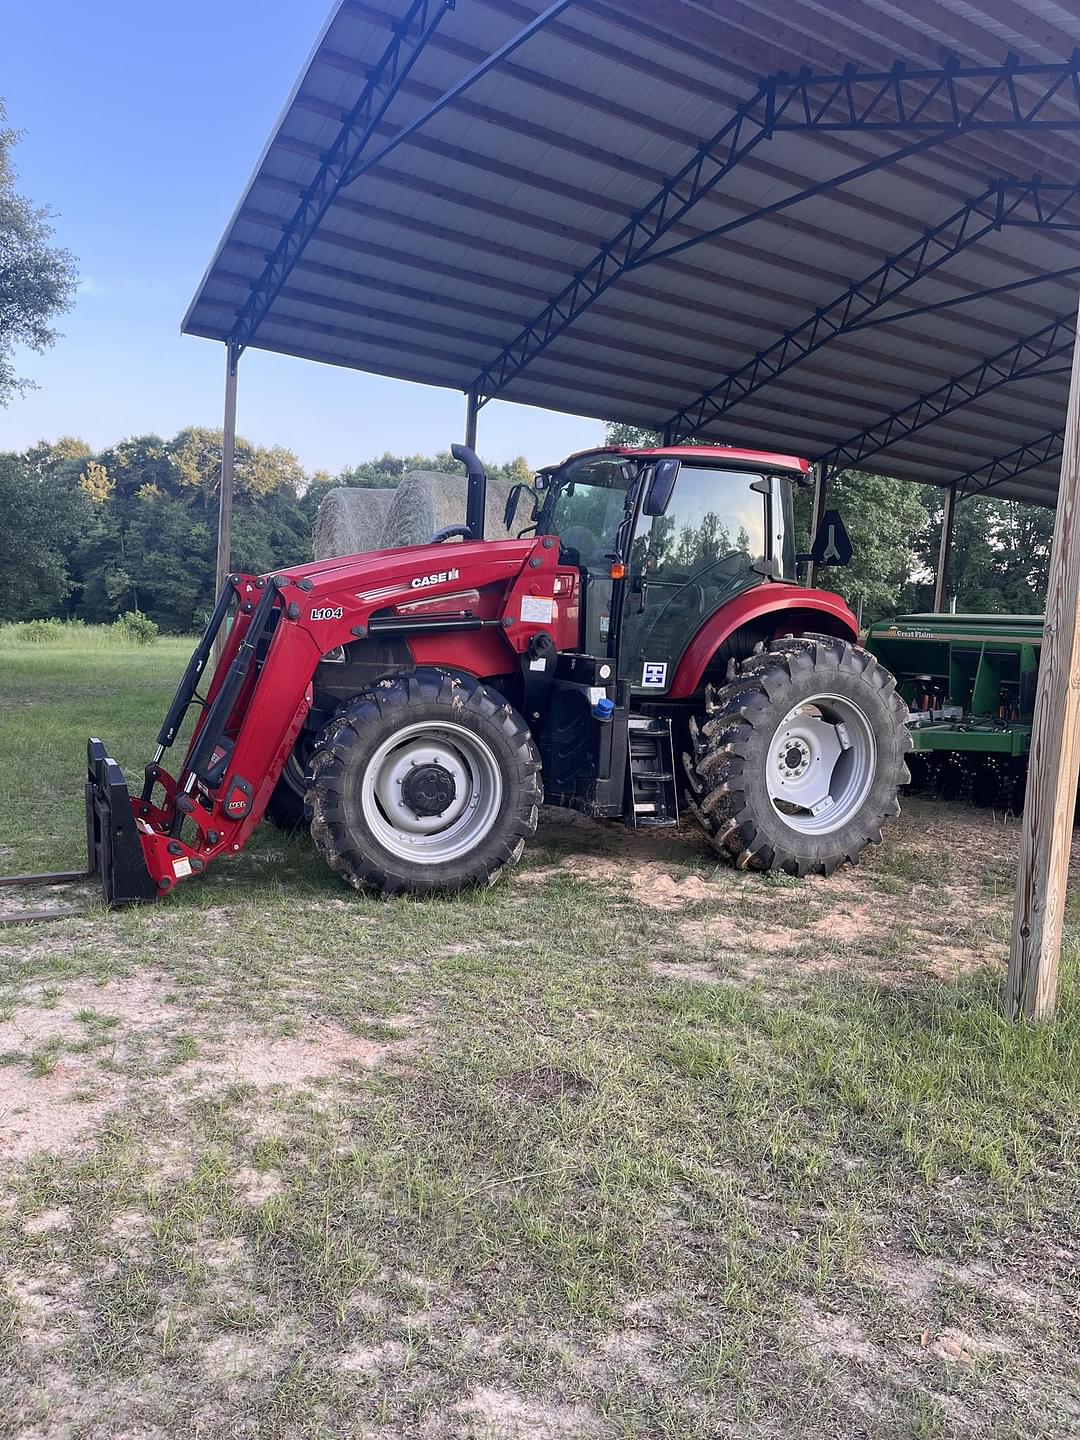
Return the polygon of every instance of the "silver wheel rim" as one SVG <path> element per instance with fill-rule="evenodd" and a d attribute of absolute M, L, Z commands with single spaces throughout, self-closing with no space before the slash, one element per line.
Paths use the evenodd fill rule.
<path fill-rule="evenodd" d="M 474 732 L 458 724 L 420 722 L 401 728 L 379 746 L 364 769 L 360 796 L 364 819 L 377 842 L 396 857 L 420 864 L 440 864 L 459 859 L 478 846 L 494 826 L 501 808 L 504 790 L 501 772 L 492 749 Z M 438 770 L 441 786 L 452 789 L 452 796 L 437 814 L 424 814 L 408 802 L 410 770 Z"/>
<path fill-rule="evenodd" d="M 866 800 L 876 773 L 877 747 L 873 729 L 861 708 L 849 699 L 829 694 L 811 696 L 790 711 L 780 723 L 770 745 L 767 760 L 767 790 L 775 812 L 792 829 L 808 835 L 826 835 L 843 828 Z"/>

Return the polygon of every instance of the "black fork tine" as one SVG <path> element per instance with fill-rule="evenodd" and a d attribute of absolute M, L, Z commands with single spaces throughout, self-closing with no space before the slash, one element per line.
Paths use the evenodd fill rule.
<path fill-rule="evenodd" d="M 79 871 L 57 872 L 43 872 L 39 874 L 33 874 L 6 876 L 0 876 L 0 887 L 20 885 L 26 886 L 43 885 L 50 885 L 74 882 L 89 878 L 92 872 L 85 868 Z"/>
<path fill-rule="evenodd" d="M 62 907 L 38 910 L 0 911 L 0 928 L 26 923 L 47 922 L 90 913 L 91 907 L 87 906 L 78 907 Z"/>
<path fill-rule="evenodd" d="M 49 921 L 88 913 L 92 907 L 83 905 L 48 908 L 0 911 L 0 928 L 18 924 Z M 0 887 L 23 886 L 30 888 L 37 886 L 49 886 L 82 881 L 90 878 L 93 872 L 87 868 L 79 871 L 47 872 L 35 874 L 0 876 Z"/>

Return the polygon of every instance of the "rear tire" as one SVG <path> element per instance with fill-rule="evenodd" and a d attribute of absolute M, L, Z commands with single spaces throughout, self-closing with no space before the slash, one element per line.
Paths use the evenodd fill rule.
<path fill-rule="evenodd" d="M 355 887 L 383 893 L 436 894 L 492 884 L 506 865 L 516 863 L 535 828 L 542 797 L 539 757 L 525 722 L 498 692 L 472 678 L 423 668 L 413 674 L 389 677 L 354 699 L 320 734 L 308 772 L 306 798 L 315 845 L 329 865 Z"/>
<path fill-rule="evenodd" d="M 868 844 L 880 842 L 883 824 L 899 813 L 898 791 L 910 778 L 904 758 L 913 743 L 904 723 L 907 711 L 890 673 L 867 651 L 835 637 L 785 637 L 729 669 L 730 682 L 715 693 L 704 723 L 691 723 L 692 752 L 683 758 L 690 786 L 685 798 L 716 849 L 744 869 L 781 870 L 794 875 L 830 874 L 845 860 L 856 862 Z"/>

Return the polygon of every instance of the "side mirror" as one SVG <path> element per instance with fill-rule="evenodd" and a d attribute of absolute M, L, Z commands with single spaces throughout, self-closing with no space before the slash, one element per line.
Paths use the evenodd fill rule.
<path fill-rule="evenodd" d="M 503 519 L 504 527 L 508 532 L 513 524 L 517 511 L 520 495 L 534 493 L 531 487 L 521 482 L 517 482 L 513 485 L 508 493 L 504 508 Z M 536 516 L 534 502 L 534 521 Z"/>
<path fill-rule="evenodd" d="M 823 515 L 811 547 L 810 557 L 817 566 L 845 566 L 849 564 L 853 554 L 853 547 L 840 513 L 835 510 L 826 510 Z"/>
<path fill-rule="evenodd" d="M 672 496 L 676 481 L 681 468 L 681 460 L 670 458 L 664 458 L 655 462 L 651 479 L 643 503 L 643 513 L 649 516 L 660 516 L 665 513 Z"/>

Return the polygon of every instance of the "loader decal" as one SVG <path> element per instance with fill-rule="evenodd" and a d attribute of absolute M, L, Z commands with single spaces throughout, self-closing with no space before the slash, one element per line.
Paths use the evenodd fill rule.
<path fill-rule="evenodd" d="M 410 582 L 410 588 L 422 588 L 457 580 L 461 574 L 457 568 L 447 570 L 413 578 Z"/>

